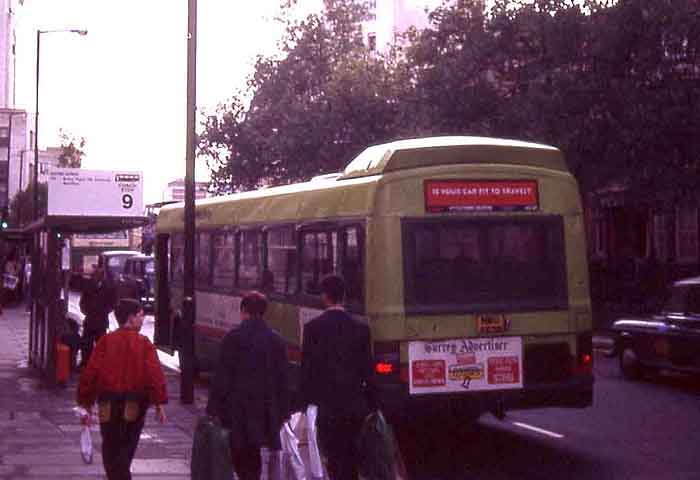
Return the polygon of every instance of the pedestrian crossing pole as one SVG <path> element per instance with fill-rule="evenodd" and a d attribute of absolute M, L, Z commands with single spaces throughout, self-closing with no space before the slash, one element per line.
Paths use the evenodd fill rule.
<path fill-rule="evenodd" d="M 184 231 L 185 235 L 184 268 L 184 291 L 182 309 L 182 347 L 180 352 L 181 372 L 181 403 L 191 405 L 194 401 L 194 373 L 195 369 L 194 328 L 195 311 L 194 270 L 195 240 L 195 207 L 194 203 L 195 155 L 196 74 L 197 0 L 188 0 L 187 75 L 187 117 L 186 150 L 185 203 L 185 220 Z"/>

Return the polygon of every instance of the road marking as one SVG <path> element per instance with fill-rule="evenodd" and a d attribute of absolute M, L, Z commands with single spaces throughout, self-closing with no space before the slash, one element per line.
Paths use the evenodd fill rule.
<path fill-rule="evenodd" d="M 512 422 L 515 426 L 542 434 L 553 438 L 560 439 L 564 437 L 564 435 L 554 432 L 553 432 L 533 426 L 524 423 L 518 422 Z"/>

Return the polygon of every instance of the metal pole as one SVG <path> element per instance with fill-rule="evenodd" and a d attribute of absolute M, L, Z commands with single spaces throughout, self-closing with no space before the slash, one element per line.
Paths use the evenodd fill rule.
<path fill-rule="evenodd" d="M 10 170 L 11 155 L 12 141 L 12 120 L 15 113 L 10 111 L 8 121 L 8 146 L 7 155 L 6 174 L 7 182 L 6 201 L 5 205 L 9 212 L 10 200 Z"/>
<path fill-rule="evenodd" d="M 197 0 L 188 0 L 188 35 L 187 66 L 187 116 L 186 149 L 185 204 L 185 220 L 184 231 L 185 235 L 184 266 L 184 292 L 182 308 L 183 315 L 182 322 L 182 347 L 180 352 L 181 372 L 181 403 L 191 405 L 194 401 L 194 364 L 195 360 L 194 335 L 195 302 L 194 277 L 195 233 L 194 196 L 195 161 L 195 123 L 196 101 L 196 80 Z"/>
<path fill-rule="evenodd" d="M 37 36 L 36 40 L 37 45 L 36 60 L 36 80 L 35 103 L 35 117 L 34 140 L 34 171 L 33 194 L 33 219 L 36 220 L 39 218 L 38 191 L 39 158 L 38 152 L 39 104 L 39 84 L 40 62 L 40 39 L 41 31 L 37 29 Z"/>
<path fill-rule="evenodd" d="M 30 280 L 30 291 L 31 301 L 30 318 L 29 359 L 30 364 L 37 366 L 37 357 L 36 353 L 38 341 L 38 328 L 39 326 L 37 316 L 38 309 L 39 271 L 39 233 L 33 231 L 32 236 L 31 275 Z M 36 56 L 36 75 L 35 108 L 34 149 L 34 170 L 33 193 L 33 207 L 32 216 L 33 220 L 37 220 L 39 216 L 38 203 L 38 129 L 39 103 L 39 84 L 40 62 L 40 39 L 41 31 L 37 29 L 36 36 L 37 49 Z"/>

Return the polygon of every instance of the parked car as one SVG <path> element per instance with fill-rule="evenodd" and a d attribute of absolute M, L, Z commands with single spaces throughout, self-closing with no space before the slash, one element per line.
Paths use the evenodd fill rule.
<path fill-rule="evenodd" d="M 663 370 L 669 370 L 700 375 L 700 276 L 677 281 L 671 285 L 669 298 L 660 313 L 649 317 L 625 318 L 615 321 L 612 327 L 615 343 L 615 353 L 619 358 L 620 369 L 627 379 L 639 379 L 643 374 Z"/>
<path fill-rule="evenodd" d="M 154 311 L 155 305 L 155 266 L 153 257 L 146 255 L 135 255 L 125 259 L 123 270 L 117 282 L 117 290 L 119 298 L 134 298 L 139 300 L 143 304 L 144 310 L 149 313 Z"/>
<path fill-rule="evenodd" d="M 123 272 L 124 266 L 127 259 L 134 256 L 141 255 L 139 251 L 121 250 L 113 250 L 109 251 L 101 252 L 98 257 L 98 266 L 104 268 L 105 276 L 105 281 L 116 288 L 118 287 L 120 276 Z"/>

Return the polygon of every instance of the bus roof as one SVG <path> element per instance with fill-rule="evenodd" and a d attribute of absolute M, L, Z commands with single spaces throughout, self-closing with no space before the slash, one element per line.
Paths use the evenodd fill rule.
<path fill-rule="evenodd" d="M 511 164 L 526 165 L 569 172 L 560 149 L 547 145 L 513 140 L 466 136 L 445 136 L 402 140 L 368 147 L 353 160 L 345 169 L 341 179 L 365 176 L 395 171 L 440 165 L 459 164 Z"/>
<path fill-rule="evenodd" d="M 554 147 L 526 142 L 478 137 L 433 137 L 398 141 L 370 147 L 353 160 L 341 174 L 321 175 L 307 182 L 261 189 L 196 200 L 196 224 L 210 226 L 253 223 L 263 220 L 273 222 L 299 218 L 319 218 L 341 216 L 349 217 L 366 215 L 372 209 L 375 191 L 384 174 L 404 170 L 443 165 L 472 164 L 521 165 L 539 167 L 568 173 L 562 154 Z M 184 202 L 163 206 L 157 220 L 158 230 L 182 230 L 184 223 Z M 232 201 L 236 202 L 236 209 L 232 210 L 230 206 Z"/>

